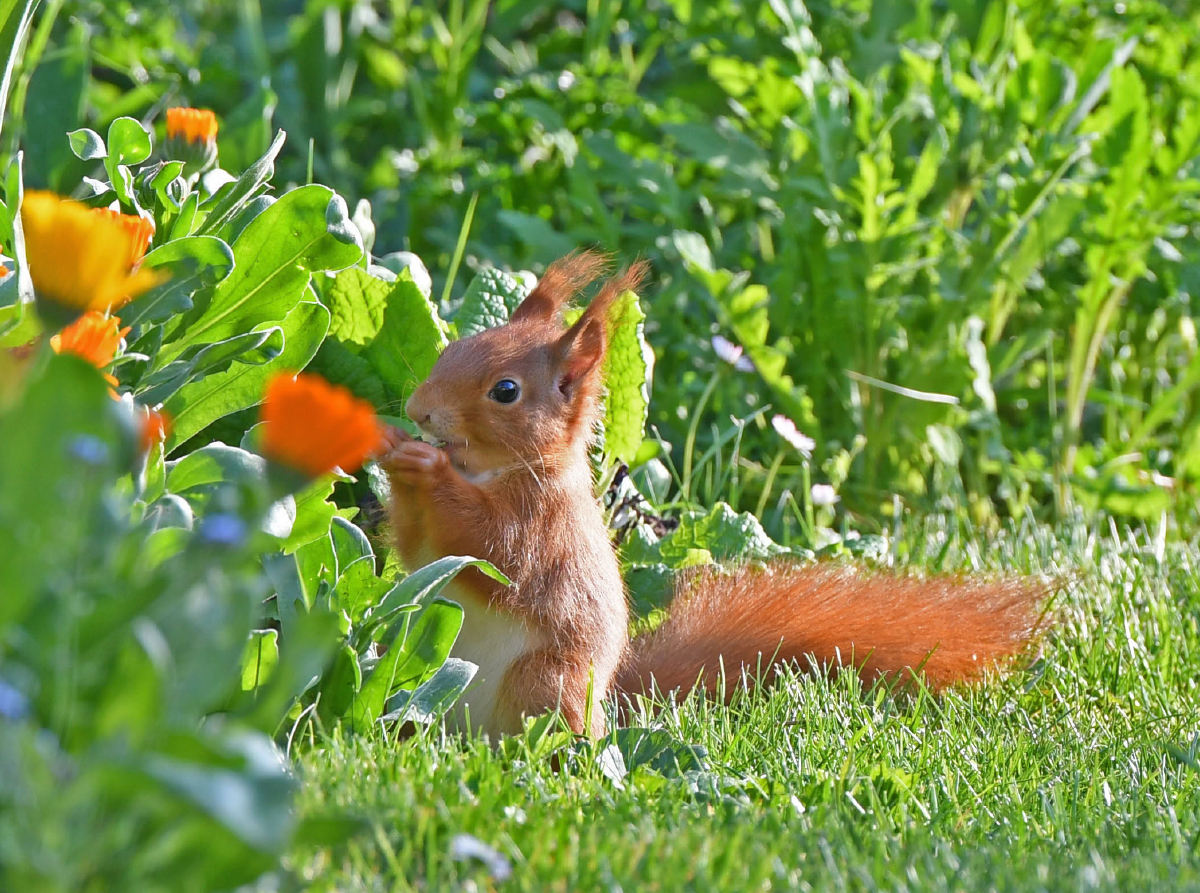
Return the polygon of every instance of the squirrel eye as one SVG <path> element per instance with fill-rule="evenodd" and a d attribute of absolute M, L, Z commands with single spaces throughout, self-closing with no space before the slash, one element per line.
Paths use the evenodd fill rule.
<path fill-rule="evenodd" d="M 510 404 L 517 400 L 520 394 L 520 386 L 514 381 L 510 379 L 503 379 L 496 383 L 488 392 L 488 396 L 492 399 L 503 404 Z"/>

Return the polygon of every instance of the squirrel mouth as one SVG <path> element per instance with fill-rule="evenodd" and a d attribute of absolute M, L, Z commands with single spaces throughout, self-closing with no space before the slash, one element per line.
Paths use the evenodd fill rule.
<path fill-rule="evenodd" d="M 441 438 L 421 428 L 419 437 L 422 441 L 431 445 L 439 449 L 448 449 L 459 445 L 458 441 Z"/>

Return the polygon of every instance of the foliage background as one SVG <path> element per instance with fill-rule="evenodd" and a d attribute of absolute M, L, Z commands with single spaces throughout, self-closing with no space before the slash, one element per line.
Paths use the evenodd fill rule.
<path fill-rule="evenodd" d="M 647 333 L 659 359 L 652 422 L 679 462 L 696 412 L 710 410 L 695 429 L 702 448 L 719 438 L 723 419 L 748 417 L 768 403 L 817 439 L 818 456 L 859 524 L 893 512 L 893 498 L 922 509 L 965 496 L 979 522 L 1030 510 L 1046 518 L 1078 502 L 1140 519 L 1191 508 L 1199 463 L 1195 393 L 1200 374 L 1195 333 L 1197 14 L 1187 3 L 757 2 L 744 4 L 592 0 L 564 3 L 229 3 L 59 2 L 42 15 L 49 47 L 15 110 L 33 184 L 70 185 L 81 171 L 57 135 L 84 120 L 100 127 L 119 114 L 143 116 L 182 102 L 218 110 L 222 165 L 238 171 L 265 150 L 274 126 L 290 134 L 278 163 L 283 182 L 316 180 L 371 204 L 377 255 L 409 249 L 425 260 L 437 295 L 457 296 L 480 265 L 535 269 L 582 243 L 654 261 Z M 742 438 L 742 508 L 754 508 L 780 442 L 764 421 L 751 419 Z M 716 362 L 707 341 L 717 331 L 745 347 L 757 372 L 725 376 L 703 408 L 699 401 Z M 782 533 L 784 486 L 799 487 L 790 459 L 769 499 L 768 527 Z M 462 264 L 449 291 L 444 283 L 472 195 L 478 197 Z M 956 404 L 915 399 L 879 383 L 956 399 Z"/>
<path fill-rule="evenodd" d="M 1196 483 L 1200 468 L 1196 318 L 1200 15 L 1189 2 L 989 0 L 695 2 L 666 0 L 380 2 L 44 0 L 16 70 L 2 135 L 6 160 L 22 149 L 24 185 L 83 195 L 109 187 L 117 161 L 77 156 L 64 134 L 88 126 L 116 148 L 111 125 L 131 115 L 162 139 L 164 109 L 185 104 L 218 111 L 221 167 L 237 175 L 279 150 L 255 186 L 284 201 L 251 197 L 211 224 L 231 258 L 273 243 L 266 225 L 303 225 L 318 245 L 286 287 L 287 318 L 250 304 L 216 356 L 192 330 L 229 265 L 220 248 L 183 287 L 197 314 L 146 320 L 118 374 L 125 389 L 205 408 L 205 425 L 183 423 L 143 480 L 127 472 L 129 444 L 88 370 L 59 357 L 18 407 L 23 433 L 0 447 L 0 529 L 38 547 L 5 551 L 0 567 L 25 584 L 0 614 L 0 880 L 68 889 L 218 887 L 284 864 L 268 883 L 366 886 L 500 881 L 518 864 L 518 885 L 561 880 L 564 860 L 573 884 L 897 887 L 1187 885 L 1198 878 Z M 393 414 L 445 338 L 512 304 L 524 281 L 481 270 L 533 270 L 585 243 L 654 262 L 643 330 L 656 356 L 649 442 L 624 444 L 634 475 L 613 478 L 613 523 L 629 523 L 622 555 L 637 608 L 657 608 L 672 568 L 843 545 L 884 565 L 1057 574 L 1071 579 L 1062 628 L 1033 670 L 982 692 L 903 704 L 854 683 L 788 679 L 774 694 L 722 708 L 693 701 L 597 743 L 575 741 L 543 722 L 496 750 L 423 729 L 405 746 L 394 740 L 400 722 L 437 713 L 470 676 L 447 655 L 462 613 L 434 596 L 454 563 L 401 579 L 372 531 L 368 480 L 324 480 L 282 498 L 254 453 L 255 398 L 267 365 L 296 356 Z M 40 467 L 40 441 L 70 428 L 102 439 L 103 461 Z M 677 528 L 659 540 L 621 511 L 634 483 Z M 769 423 L 783 412 L 816 441 L 812 463 Z M 187 613 L 193 578 L 222 611 L 219 625 Z M 291 515 L 222 551 L 230 515 L 255 524 Z M 147 180 L 137 193 L 163 222 L 180 218 Z M 55 508 L 66 494 L 85 505 L 63 539 Z M 743 348 L 752 368 L 720 359 L 715 334 Z M 155 624 L 168 632 L 169 662 L 145 643 Z M 841 502 L 814 505 L 812 483 L 835 486 Z"/>

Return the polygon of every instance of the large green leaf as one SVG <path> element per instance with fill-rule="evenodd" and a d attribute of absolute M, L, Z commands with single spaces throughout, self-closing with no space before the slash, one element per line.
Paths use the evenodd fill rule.
<path fill-rule="evenodd" d="M 0 631 L 10 619 L 22 615 L 61 555 L 71 554 L 91 531 L 86 523 L 64 523 L 64 506 L 71 505 L 73 511 L 85 511 L 100 482 L 118 466 L 115 404 L 105 396 L 106 384 L 94 368 L 74 356 L 52 356 L 44 373 L 31 382 L 20 403 L 0 411 L 0 508 L 0 538 L 7 546 L 0 549 Z"/>
<path fill-rule="evenodd" d="M 196 236 L 171 240 L 148 253 L 143 260 L 143 267 L 165 270 L 171 277 L 166 283 L 154 289 L 123 307 L 120 314 L 123 324 L 133 326 L 159 321 L 190 310 L 198 291 L 210 289 L 228 274 L 235 264 L 233 252 L 226 243 L 214 237 Z"/>
<path fill-rule="evenodd" d="M 236 364 L 227 370 L 184 386 L 167 401 L 166 407 L 174 421 L 173 430 L 167 442 L 168 453 L 221 417 L 256 405 L 261 399 L 266 380 L 277 371 L 303 369 L 313 357 L 327 330 L 329 318 L 328 311 L 319 303 L 304 301 L 294 308 L 280 324 L 284 337 L 284 346 L 281 354 L 269 362 L 255 366 Z"/>
<path fill-rule="evenodd" d="M 529 294 L 537 281 L 530 275 L 524 275 L 519 278 L 495 267 L 482 269 L 475 277 L 464 294 L 462 303 L 453 318 L 458 337 L 465 338 L 506 322 L 523 299 Z"/>
<path fill-rule="evenodd" d="M 404 270 L 394 282 L 383 281 L 355 266 L 337 274 L 332 283 L 322 290 L 332 316 L 327 344 L 317 355 L 313 367 L 328 378 L 344 385 L 380 408 L 390 408 L 400 405 L 414 385 L 426 377 L 446 342 L 445 328 L 434 307 Z"/>
<path fill-rule="evenodd" d="M 285 318 L 302 299 L 314 272 L 343 269 L 357 262 L 362 254 L 361 242 L 345 214 L 345 202 L 326 187 L 312 184 L 289 192 L 255 218 L 232 245 L 235 262 L 234 271 L 220 283 L 207 305 L 187 325 L 179 338 L 164 346 L 155 364 L 162 367 L 190 345 L 218 341 Z"/>
<path fill-rule="evenodd" d="M 604 451 L 611 458 L 631 463 L 641 444 L 649 407 L 650 385 L 653 376 L 654 354 L 644 337 L 643 323 L 646 318 L 635 292 L 627 291 L 610 308 L 608 325 L 609 345 L 603 369 L 606 391 L 604 425 Z M 582 313 L 582 308 L 573 308 L 563 315 L 566 323 L 574 323 Z"/>
<path fill-rule="evenodd" d="M 627 463 L 632 461 L 642 442 L 649 406 L 650 386 L 653 373 L 654 354 L 644 338 L 643 323 L 646 317 L 634 292 L 628 291 L 615 303 L 610 314 L 610 341 L 604 370 L 607 393 L 605 405 L 605 451 L 609 456 Z"/>
<path fill-rule="evenodd" d="M 269 182 L 274 172 L 274 162 L 286 138 L 286 133 L 281 130 L 276 135 L 266 153 L 253 164 L 227 189 L 209 199 L 201 210 L 206 215 L 203 222 L 196 230 L 197 235 L 215 235 L 240 212 L 244 206 L 263 185 Z"/>
<path fill-rule="evenodd" d="M 400 688 L 414 688 L 440 668 L 449 654 L 462 625 L 463 609 L 456 603 L 436 597 L 419 615 L 403 641 L 394 643 L 376 665 L 352 705 L 350 716 L 354 728 L 364 730 L 383 714 L 387 698 Z"/>

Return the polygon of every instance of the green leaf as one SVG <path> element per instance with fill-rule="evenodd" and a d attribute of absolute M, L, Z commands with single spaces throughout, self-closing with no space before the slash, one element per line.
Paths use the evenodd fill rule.
<path fill-rule="evenodd" d="M 317 707 L 317 715 L 324 727 L 328 729 L 350 708 L 363 684 L 363 675 L 357 652 L 348 645 L 344 645 L 336 651 L 331 666 L 324 675 L 321 682 Z"/>
<path fill-rule="evenodd" d="M 235 336 L 216 343 L 190 347 L 175 360 L 145 377 L 137 386 L 135 393 L 143 405 L 154 406 L 164 402 L 188 382 L 200 380 L 207 375 L 223 372 L 235 362 L 250 365 L 262 365 L 278 357 L 282 351 L 284 339 L 282 328 L 276 327 Z"/>
<path fill-rule="evenodd" d="M 371 636 L 377 627 L 387 623 L 409 606 L 433 597 L 458 573 L 466 567 L 473 567 L 495 580 L 506 585 L 511 581 L 486 561 L 462 556 L 448 556 L 436 560 L 410 574 L 392 588 L 372 613 L 370 619 L 362 624 L 355 634 L 360 641 Z"/>
<path fill-rule="evenodd" d="M 519 279 L 497 268 L 482 269 L 472 280 L 463 296 L 463 300 L 453 319 L 459 339 L 464 338 L 503 324 L 507 321 L 520 303 L 532 290 L 536 282 L 531 275 Z"/>
<path fill-rule="evenodd" d="M 0 58 L 4 59 L 3 73 L 0 77 L 0 122 L 6 121 L 5 112 L 14 73 L 21 65 L 25 45 L 34 12 L 39 4 L 40 0 L 5 0 L 1 8 L 5 16 L 0 21 Z M 12 195 L 7 197 L 12 201 Z"/>
<path fill-rule="evenodd" d="M 387 713 L 380 718 L 386 722 L 416 722 L 427 724 L 435 720 L 458 700 L 478 671 L 477 665 L 465 660 L 448 657 L 431 677 L 411 691 L 402 690 L 389 698 L 386 707 Z"/>
<path fill-rule="evenodd" d="M 361 243 L 348 240 L 343 222 L 345 203 L 325 186 L 313 185 L 290 191 L 252 221 L 233 244 L 234 270 L 216 289 L 209 304 L 189 323 L 180 338 L 164 346 L 159 362 L 173 359 L 191 344 L 218 341 L 252 329 L 264 323 L 278 322 L 294 309 L 304 295 L 313 272 L 342 269 L 355 263 L 362 255 Z"/>
<path fill-rule="evenodd" d="M 138 768 L 185 798 L 233 832 L 243 841 L 256 849 L 275 852 L 282 849 L 289 839 L 294 820 L 291 798 L 297 783 L 269 739 L 257 733 L 243 732 L 226 735 L 224 743 L 229 757 L 235 760 L 231 766 L 227 760 L 208 765 L 155 754 L 139 757 Z"/>
<path fill-rule="evenodd" d="M 354 700 L 350 715 L 353 728 L 364 731 L 383 714 L 387 699 L 398 689 L 415 686 L 426 679 L 443 664 L 456 639 L 462 624 L 463 610 L 459 604 L 435 597 L 419 615 L 403 641 L 394 643 L 380 660 L 364 683 L 358 697 Z"/>
<path fill-rule="evenodd" d="M 215 235 L 233 218 L 258 190 L 271 179 L 274 173 L 274 161 L 281 149 L 286 138 L 286 133 L 281 130 L 276 135 L 266 153 L 247 169 L 243 173 L 224 194 L 209 199 L 213 204 L 212 208 L 204 207 L 205 218 L 195 233 L 201 235 Z"/>
<path fill-rule="evenodd" d="M 649 391 L 653 373 L 654 353 L 644 338 L 643 323 L 646 317 L 635 294 L 629 290 L 611 307 L 609 324 L 610 340 L 604 370 L 607 393 L 605 405 L 605 451 L 609 456 L 627 463 L 632 461 L 642 442 L 649 406 Z"/>
<path fill-rule="evenodd" d="M 126 165 L 139 164 L 149 158 L 152 150 L 151 136 L 141 123 L 130 117 L 119 117 L 110 124 L 107 139 L 108 152 L 107 157 L 112 163 Z"/>
<path fill-rule="evenodd" d="M 331 522 L 335 519 L 336 506 L 328 501 L 337 480 L 333 475 L 325 475 L 312 482 L 295 495 L 296 517 L 290 534 L 283 544 L 283 551 L 290 553 L 330 531 Z"/>
<path fill-rule="evenodd" d="M 235 262 L 233 252 L 225 242 L 214 237 L 196 236 L 173 239 L 146 254 L 142 264 L 145 268 L 166 270 L 171 278 L 165 283 L 141 296 L 122 308 L 121 318 L 124 325 L 138 326 L 171 318 L 192 309 L 194 299 L 199 295 L 203 302 L 209 290 L 228 275 Z"/>
<path fill-rule="evenodd" d="M 427 376 L 446 342 L 445 329 L 434 306 L 404 271 L 393 283 L 376 278 L 360 268 L 352 267 L 339 273 L 323 292 L 332 316 L 328 348 L 318 355 L 314 368 L 331 380 L 344 385 L 363 398 L 372 400 L 377 407 L 400 403 L 410 393 L 413 386 Z"/>
<path fill-rule="evenodd" d="M 62 557 L 84 547 L 81 540 L 92 531 L 88 523 L 63 524 L 63 507 L 68 497 L 75 513 L 87 512 L 96 491 L 120 463 L 117 417 L 104 380 L 91 365 L 74 356 L 52 356 L 43 372 L 32 380 L 19 403 L 0 410 L 0 485 L 0 539 L 10 547 L 0 549 L 0 578 L 4 594 L 0 601 L 0 630 L 4 630 L 8 621 L 22 615 Z"/>
<path fill-rule="evenodd" d="M 610 308 L 608 325 L 609 345 L 604 367 L 605 390 L 604 449 L 608 457 L 631 463 L 641 445 L 649 406 L 649 393 L 654 361 L 653 351 L 644 338 L 643 324 L 646 317 L 634 292 L 626 291 Z M 564 321 L 571 325 L 582 315 L 582 308 L 573 308 L 564 313 Z"/>
<path fill-rule="evenodd" d="M 284 338 L 283 352 L 272 361 L 258 366 L 236 364 L 226 371 L 186 385 L 173 395 L 165 406 L 173 419 L 173 429 L 166 445 L 168 454 L 195 434 L 225 415 L 254 406 L 261 401 L 266 380 L 277 371 L 303 369 L 313 357 L 327 329 L 329 317 L 328 311 L 319 303 L 304 301 L 290 312 L 280 325 Z"/>
<path fill-rule="evenodd" d="M 266 470 L 266 460 L 251 452 L 221 443 L 210 443 L 177 461 L 167 463 L 166 486 L 171 493 L 185 496 L 221 483 L 259 481 L 265 478 Z"/>
<path fill-rule="evenodd" d="M 243 691 L 249 691 L 257 688 L 267 681 L 278 662 L 279 657 L 278 644 L 278 631 L 273 629 L 253 630 L 247 642 L 242 664 L 241 687 Z"/>
<path fill-rule="evenodd" d="M 718 561 L 761 559 L 788 553 L 787 549 L 773 542 L 752 513 L 738 513 L 726 503 L 720 502 L 707 513 L 695 512 L 684 516 L 676 530 L 660 542 L 659 553 L 663 562 L 674 568 L 684 567 L 696 563 L 696 555 L 701 550 L 708 553 Z"/>
<path fill-rule="evenodd" d="M 137 120 L 129 117 L 119 117 L 110 124 L 107 139 L 108 152 L 104 162 L 112 186 L 123 204 L 136 208 L 138 207 L 133 191 L 133 180 L 128 165 L 140 163 L 148 158 L 152 149 L 150 135 Z"/>

